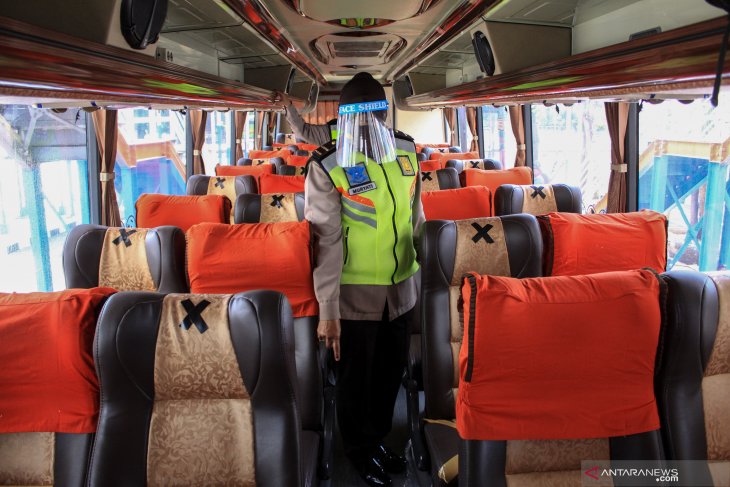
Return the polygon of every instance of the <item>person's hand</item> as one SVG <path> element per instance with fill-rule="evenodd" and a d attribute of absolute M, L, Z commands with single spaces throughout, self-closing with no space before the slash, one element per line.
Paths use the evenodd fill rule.
<path fill-rule="evenodd" d="M 340 333 L 341 331 L 340 320 L 320 320 L 317 330 L 317 335 L 319 340 L 325 342 L 326 348 L 332 348 L 336 362 L 340 360 Z"/>

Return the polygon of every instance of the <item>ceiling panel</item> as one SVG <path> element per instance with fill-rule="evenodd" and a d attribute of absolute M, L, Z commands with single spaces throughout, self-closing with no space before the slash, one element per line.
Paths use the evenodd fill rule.
<path fill-rule="evenodd" d="M 167 16 L 163 28 L 163 33 L 194 29 L 216 27 L 238 24 L 242 23 L 242 19 L 221 2 L 210 0 L 169 0 Z"/>
<path fill-rule="evenodd" d="M 490 20 L 533 23 L 572 26 L 576 7 L 581 0 L 510 0 L 509 2 L 505 2 L 499 7 L 493 10 L 484 17 Z"/>
<path fill-rule="evenodd" d="M 336 0 L 299 0 L 299 10 L 309 18 L 321 21 L 329 21 L 335 19 L 360 18 L 373 18 L 393 20 L 401 20 L 410 18 L 416 15 L 421 8 L 424 0 L 362 0 L 358 1 Z"/>

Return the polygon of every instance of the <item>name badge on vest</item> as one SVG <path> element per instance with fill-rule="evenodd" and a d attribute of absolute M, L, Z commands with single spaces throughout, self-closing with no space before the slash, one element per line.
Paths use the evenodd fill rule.
<path fill-rule="evenodd" d="M 376 189 L 376 185 L 371 180 L 365 166 L 357 166 L 349 167 L 344 169 L 346 177 L 350 186 L 348 192 L 351 196 L 364 193 Z"/>
<path fill-rule="evenodd" d="M 415 176 L 415 171 L 412 163 L 408 155 L 404 155 L 397 156 L 397 161 L 400 167 L 403 176 Z"/>

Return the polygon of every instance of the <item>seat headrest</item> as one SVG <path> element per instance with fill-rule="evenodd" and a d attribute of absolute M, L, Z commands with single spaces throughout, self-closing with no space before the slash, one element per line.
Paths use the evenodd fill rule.
<path fill-rule="evenodd" d="M 153 194 L 141 194 L 136 203 L 136 218 L 137 226 L 147 228 L 169 225 L 179 227 L 184 231 L 198 223 L 205 222 L 226 223 L 230 221 L 230 215 L 231 203 L 229 199 L 222 195 L 184 196 Z"/>

